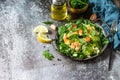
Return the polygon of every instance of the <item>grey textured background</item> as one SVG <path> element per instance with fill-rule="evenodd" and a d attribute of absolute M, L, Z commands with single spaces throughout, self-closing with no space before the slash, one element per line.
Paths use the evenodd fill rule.
<path fill-rule="evenodd" d="M 42 22 L 44 21 L 51 20 L 50 13 L 50 0 L 0 0 L 0 80 L 120 80 L 120 55 L 115 53 L 114 57 L 114 61 L 113 68 L 110 72 L 107 70 L 108 64 L 108 55 L 110 51 L 109 48 L 99 57 L 93 60 L 86 62 L 84 62 L 74 61 L 66 57 L 60 55 L 56 53 L 51 44 L 47 44 L 39 43 L 36 39 L 35 34 L 32 32 L 33 28 L 40 24 L 44 24 Z M 42 55 L 43 50 L 50 50 L 50 52 L 56 57 L 51 61 L 45 59 Z M 52 31 L 52 33 L 49 37 L 54 38 L 54 36 L 55 32 L 54 32 L 50 29 L 48 29 Z M 61 61 L 56 60 L 61 58 Z"/>

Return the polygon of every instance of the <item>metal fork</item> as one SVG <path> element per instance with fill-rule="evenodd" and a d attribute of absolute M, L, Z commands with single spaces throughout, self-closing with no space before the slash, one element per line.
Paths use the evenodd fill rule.
<path fill-rule="evenodd" d="M 114 47 L 114 36 L 116 32 L 117 34 L 118 29 L 118 25 L 117 21 L 113 21 L 113 22 L 110 29 L 112 39 L 111 42 L 111 48 L 112 52 L 111 50 L 109 58 L 108 70 L 110 71 L 112 67 L 112 61 L 113 63 L 112 59 L 112 55 L 115 50 Z"/>

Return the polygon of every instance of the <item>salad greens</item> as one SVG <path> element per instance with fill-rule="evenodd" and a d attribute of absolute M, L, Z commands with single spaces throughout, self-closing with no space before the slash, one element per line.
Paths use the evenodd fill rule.
<path fill-rule="evenodd" d="M 55 57 L 47 50 L 46 50 L 44 51 L 43 52 L 43 56 L 49 60 L 51 60 Z"/>
<path fill-rule="evenodd" d="M 79 9 L 83 8 L 88 4 L 89 0 L 70 0 L 70 3 L 73 8 Z"/>
<path fill-rule="evenodd" d="M 109 42 L 107 38 L 104 35 L 101 28 L 95 24 L 93 23 L 89 20 L 83 20 L 82 18 L 76 21 L 77 22 L 72 22 L 72 21 L 60 26 L 58 29 L 58 38 L 57 43 L 58 47 L 58 51 L 67 56 L 68 56 L 79 59 L 85 59 L 93 56 L 99 54 L 102 49 L 106 43 L 107 44 Z"/>

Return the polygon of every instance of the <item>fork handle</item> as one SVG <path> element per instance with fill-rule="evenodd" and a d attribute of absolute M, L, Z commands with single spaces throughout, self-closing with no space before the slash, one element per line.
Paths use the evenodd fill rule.
<path fill-rule="evenodd" d="M 109 55 L 109 59 L 108 66 L 108 71 L 111 71 L 113 62 L 112 55 L 113 57 L 113 52 L 115 51 L 113 45 L 114 43 L 112 41 L 111 45 L 111 49 L 110 47 L 111 51 Z"/>

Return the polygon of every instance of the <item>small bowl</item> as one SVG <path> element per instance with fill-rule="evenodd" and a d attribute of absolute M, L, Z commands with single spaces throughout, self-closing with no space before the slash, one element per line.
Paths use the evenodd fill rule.
<path fill-rule="evenodd" d="M 68 0 L 68 10 L 72 13 L 77 14 L 84 13 L 88 8 L 89 4 L 88 3 L 85 7 L 84 5 L 84 8 L 78 9 L 72 8 L 70 4 L 70 0 Z"/>

